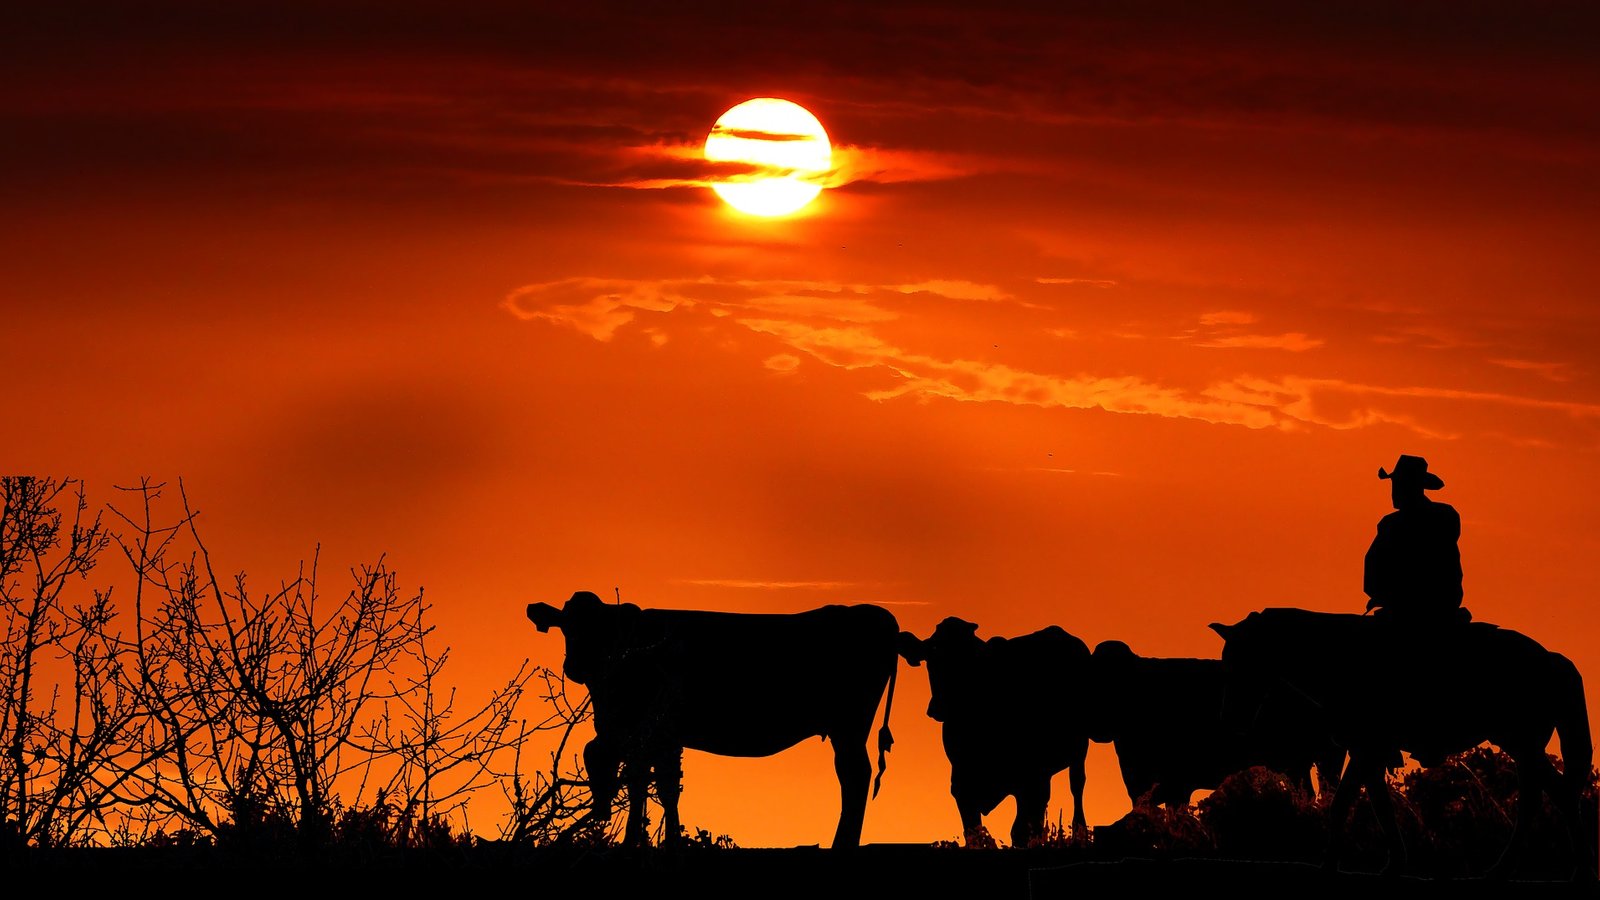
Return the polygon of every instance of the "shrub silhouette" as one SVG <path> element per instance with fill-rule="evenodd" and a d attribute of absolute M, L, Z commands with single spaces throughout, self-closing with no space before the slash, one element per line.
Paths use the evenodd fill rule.
<path fill-rule="evenodd" d="M 1209 855 L 1215 847 L 1211 837 L 1191 807 L 1169 808 L 1140 803 L 1118 821 L 1093 830 L 1093 845 L 1096 853 L 1109 856 L 1166 857 Z"/>
<path fill-rule="evenodd" d="M 1280 773 L 1258 766 L 1230 776 L 1198 804 L 1198 818 L 1212 838 L 1216 851 L 1225 856 L 1253 859 L 1313 861 L 1317 859 L 1326 837 L 1326 813 L 1318 807 L 1313 796 Z"/>
<path fill-rule="evenodd" d="M 1479 747 L 1450 758 L 1444 765 L 1407 772 L 1401 780 L 1401 793 L 1424 827 L 1419 840 L 1411 846 L 1414 857 L 1437 873 L 1456 876 L 1480 875 L 1492 864 L 1509 841 L 1516 819 L 1520 793 L 1515 764 L 1508 754 L 1488 747 Z M 1524 826 L 1533 830 L 1520 874 L 1527 877 L 1565 878 L 1572 872 L 1576 851 L 1552 802 L 1545 796 L 1540 814 Z M 1591 817 L 1596 774 L 1591 770 L 1586 802 Z"/>

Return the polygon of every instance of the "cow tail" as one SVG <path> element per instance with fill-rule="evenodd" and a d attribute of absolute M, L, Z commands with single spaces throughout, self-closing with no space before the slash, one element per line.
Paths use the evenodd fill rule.
<path fill-rule="evenodd" d="M 886 754 L 892 747 L 894 740 L 890 730 L 889 723 L 897 677 L 899 657 L 895 655 L 888 686 L 883 724 L 878 733 L 878 770 L 873 784 L 872 797 L 876 798 L 887 763 Z"/>
<path fill-rule="evenodd" d="M 1559 694 L 1556 699 L 1556 725 L 1560 740 L 1564 767 L 1564 776 L 1571 784 L 1570 790 L 1576 790 L 1581 796 L 1588 782 L 1593 762 L 1593 750 L 1589 719 L 1581 675 L 1571 661 L 1561 654 L 1553 654 L 1555 658 Z"/>

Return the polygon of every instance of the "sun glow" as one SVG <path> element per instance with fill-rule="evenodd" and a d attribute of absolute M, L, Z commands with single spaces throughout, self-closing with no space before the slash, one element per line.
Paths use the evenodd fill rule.
<path fill-rule="evenodd" d="M 778 98 L 756 98 L 735 106 L 720 116 L 706 140 L 704 154 L 708 161 L 748 164 L 753 170 L 715 183 L 711 186 L 725 202 L 744 213 L 765 217 L 783 216 L 798 211 L 817 197 L 822 189 L 821 177 L 832 168 L 832 149 L 826 132 L 817 118 L 798 104 Z"/>

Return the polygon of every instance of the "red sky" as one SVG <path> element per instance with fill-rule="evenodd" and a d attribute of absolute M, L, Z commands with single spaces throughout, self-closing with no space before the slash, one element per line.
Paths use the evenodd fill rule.
<path fill-rule="evenodd" d="M 1600 241 L 1600 79 L 1584 4 L 1343 4 L 1335 11 L 1161 3 L 969 10 L 965 4 L 839 4 L 648 13 L 588 2 L 558 14 L 515 3 L 446 10 L 404 2 L 323 9 L 260 3 L 10 13 L 0 61 L 5 468 L 82 475 L 100 501 L 142 474 L 185 479 L 222 566 L 278 579 L 318 544 L 335 569 L 386 554 L 405 582 L 426 587 L 464 690 L 482 690 L 525 658 L 558 665 L 561 640 L 533 632 L 522 607 L 587 588 L 649 606 L 790 612 L 830 602 L 882 602 L 918 634 L 957 614 L 994 636 L 1059 624 L 1088 642 L 1121 638 L 1146 655 L 1215 656 L 1220 642 L 1204 625 L 1274 604 L 1359 612 L 1362 556 L 1389 498 L 1374 472 L 1403 453 L 1426 455 L 1462 516 L 1466 601 L 1476 617 L 1522 630 L 1600 673 L 1596 519 Z M 721 111 L 757 95 L 790 98 L 816 113 L 837 146 L 838 184 L 799 217 L 761 222 L 726 210 L 693 154 Z M 826 747 L 811 743 L 770 760 L 687 759 L 684 819 L 752 846 L 826 842 L 838 809 Z M 937 841 L 959 831 L 922 672 L 902 669 L 889 776 L 866 818 L 866 841 Z M 1108 747 L 1090 754 L 1088 819 L 1105 824 L 1128 808 Z"/>

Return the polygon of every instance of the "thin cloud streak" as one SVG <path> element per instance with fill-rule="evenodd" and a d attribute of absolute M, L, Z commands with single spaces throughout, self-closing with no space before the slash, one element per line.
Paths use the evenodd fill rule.
<path fill-rule="evenodd" d="M 872 586 L 868 583 L 845 581 L 787 581 L 736 579 L 675 579 L 673 583 L 686 585 L 735 589 L 770 590 L 834 590 Z"/>
<path fill-rule="evenodd" d="M 1300 331 L 1275 335 L 1257 334 L 1245 334 L 1214 337 L 1192 342 L 1195 346 L 1207 348 L 1226 349 L 1278 349 L 1294 352 L 1303 352 L 1323 346 L 1325 342 L 1320 339 L 1311 338 Z"/>

